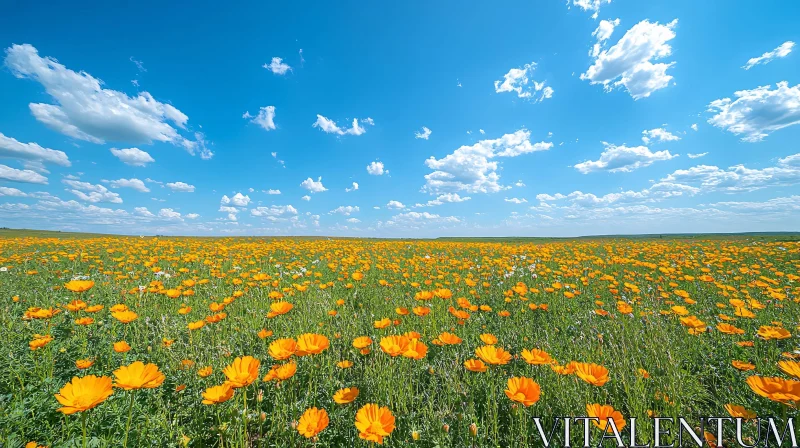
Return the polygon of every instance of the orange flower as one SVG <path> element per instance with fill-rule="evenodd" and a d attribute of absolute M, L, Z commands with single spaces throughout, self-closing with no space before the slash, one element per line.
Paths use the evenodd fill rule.
<path fill-rule="evenodd" d="M 591 404 L 586 404 L 587 417 L 595 417 L 599 419 L 599 421 L 592 421 L 596 427 L 609 433 L 614 432 L 609 422 L 613 420 L 614 426 L 619 433 L 626 424 L 626 422 L 621 413 L 609 405 Z"/>
<path fill-rule="evenodd" d="M 790 402 L 800 402 L 800 381 L 788 380 L 777 377 L 762 377 L 754 375 L 747 378 L 746 382 L 755 393 L 771 400 L 783 403 Z"/>
<path fill-rule="evenodd" d="M 296 373 L 297 369 L 297 365 L 293 360 L 280 366 L 275 369 L 275 375 L 276 379 L 280 381 L 284 381 L 290 379 Z"/>
<path fill-rule="evenodd" d="M 419 339 L 410 339 L 407 349 L 402 353 L 403 357 L 409 358 L 417 360 L 424 358 L 426 356 L 428 348 L 425 344 L 419 341 Z"/>
<path fill-rule="evenodd" d="M 270 356 L 277 360 L 284 360 L 290 358 L 297 350 L 297 345 L 296 340 L 289 338 L 275 340 L 271 343 L 268 350 Z"/>
<path fill-rule="evenodd" d="M 135 390 L 143 388 L 151 389 L 161 386 L 165 379 L 165 375 L 159 371 L 158 366 L 151 363 L 146 365 L 140 361 L 136 361 L 127 366 L 123 366 L 114 371 L 115 381 L 114 386 L 126 390 Z"/>
<path fill-rule="evenodd" d="M 353 366 L 353 364 L 351 361 L 347 360 L 345 360 L 338 362 L 337 365 L 340 368 L 345 369 L 349 368 Z"/>
<path fill-rule="evenodd" d="M 260 339 L 264 339 L 273 335 L 273 332 L 262 328 L 258 333 L 257 335 Z"/>
<path fill-rule="evenodd" d="M 756 413 L 752 411 L 748 410 L 742 406 L 730 404 L 726 404 L 725 408 L 731 417 L 738 418 L 742 418 L 748 420 L 756 418 Z"/>
<path fill-rule="evenodd" d="M 744 371 L 750 371 L 755 369 L 755 365 L 751 363 L 737 360 L 733 360 L 732 363 L 733 367 L 734 367 L 739 370 Z"/>
<path fill-rule="evenodd" d="M 82 293 L 87 291 L 91 289 L 94 285 L 94 281 L 88 280 L 71 280 L 63 286 L 70 291 L 78 293 Z"/>
<path fill-rule="evenodd" d="M 600 365 L 592 363 L 575 363 L 575 372 L 577 376 L 586 382 L 595 386 L 603 386 L 609 379 L 609 373 L 608 369 Z"/>
<path fill-rule="evenodd" d="M 781 327 L 775 326 L 761 326 L 758 331 L 757 335 L 765 340 L 778 339 L 778 340 L 790 338 L 791 336 L 790 332 L 785 329 Z"/>
<path fill-rule="evenodd" d="M 528 350 L 526 349 L 522 351 L 521 355 L 525 361 L 529 364 L 534 365 L 541 365 L 552 364 L 554 361 L 552 357 L 546 352 L 542 350 L 538 349 Z"/>
<path fill-rule="evenodd" d="M 213 373 L 213 370 L 211 366 L 207 366 L 202 368 L 198 369 L 197 373 L 201 378 L 205 378 L 209 376 Z"/>
<path fill-rule="evenodd" d="M 359 432 L 359 438 L 381 444 L 383 444 L 383 439 L 391 434 L 395 428 L 395 418 L 387 407 L 380 407 L 376 404 L 367 404 L 358 411 L 356 416 L 355 425 Z"/>
<path fill-rule="evenodd" d="M 306 438 L 310 438 L 314 437 L 326 428 L 329 423 L 329 418 L 327 412 L 323 409 L 319 409 L 315 407 L 313 408 L 307 409 L 301 417 L 296 428 L 298 432 Z"/>
<path fill-rule="evenodd" d="M 800 378 L 800 362 L 794 361 L 785 361 L 778 361 L 778 366 L 781 370 L 787 374 L 796 378 Z"/>
<path fill-rule="evenodd" d="M 373 341 L 368 337 L 364 336 L 360 337 L 355 338 L 352 345 L 357 349 L 362 349 L 367 347 L 372 344 Z"/>
<path fill-rule="evenodd" d="M 469 359 L 464 362 L 465 368 L 470 371 L 477 372 L 485 372 L 488 368 L 484 362 L 478 359 Z"/>
<path fill-rule="evenodd" d="M 347 404 L 353 402 L 358 396 L 360 392 L 358 388 L 353 387 L 351 388 L 344 388 L 339 390 L 334 394 L 333 399 L 337 404 Z"/>
<path fill-rule="evenodd" d="M 485 333 L 480 335 L 480 337 L 481 341 L 485 343 L 487 345 L 492 345 L 497 344 L 498 340 L 493 334 Z"/>
<path fill-rule="evenodd" d="M 187 323 L 187 328 L 192 331 L 197 330 L 205 326 L 205 321 L 203 320 L 198 320 L 198 321 Z"/>
<path fill-rule="evenodd" d="M 80 359 L 82 360 L 78 360 L 75 362 L 76 368 L 77 368 L 81 370 L 86 369 L 94 365 L 94 361 L 90 359 Z"/>
<path fill-rule="evenodd" d="M 226 367 L 223 371 L 227 379 L 226 383 L 235 388 L 245 387 L 249 385 L 258 378 L 258 372 L 260 365 L 260 361 L 252 356 L 247 356 L 243 357 L 238 357 L 234 359 L 233 363 Z"/>
<path fill-rule="evenodd" d="M 401 355 L 408 350 L 410 340 L 403 336 L 392 335 L 382 338 L 380 344 L 382 351 L 383 351 L 393 357 Z"/>
<path fill-rule="evenodd" d="M 529 407 L 538 401 L 540 397 L 540 386 L 530 378 L 524 377 L 513 377 L 508 380 L 508 387 L 505 391 L 505 394 L 513 401 L 521 403 L 526 407 Z"/>
<path fill-rule="evenodd" d="M 73 322 L 77 325 L 84 326 L 92 325 L 90 324 L 94 323 L 94 319 L 90 317 L 85 317 L 77 319 Z"/>
<path fill-rule="evenodd" d="M 267 317 L 270 318 L 288 313 L 293 307 L 291 303 L 283 301 L 279 301 L 281 302 L 276 302 L 270 305 L 270 312 L 268 312 Z"/>
<path fill-rule="evenodd" d="M 302 356 L 318 354 L 327 349 L 330 345 L 329 339 L 324 335 L 309 333 L 301 335 L 297 338 L 297 349 L 296 353 L 298 356 Z"/>
<path fill-rule="evenodd" d="M 138 315 L 134 312 L 127 310 L 125 311 L 112 312 L 112 316 L 119 321 L 124 324 L 130 323 L 138 318 Z"/>
<path fill-rule="evenodd" d="M 455 345 L 459 344 L 463 342 L 463 340 L 454 334 L 446 332 L 444 332 L 439 335 L 438 339 L 443 343 L 447 345 Z"/>
<path fill-rule="evenodd" d="M 58 411 L 66 415 L 85 411 L 94 408 L 108 398 L 113 392 L 111 378 L 103 376 L 88 375 L 81 378 L 77 377 L 73 377 L 71 382 L 62 387 L 59 392 L 55 397 L 62 406 Z"/>
<path fill-rule="evenodd" d="M 234 389 L 227 383 L 220 385 L 207 388 L 202 394 L 203 397 L 202 404 L 206 405 L 219 404 L 228 400 L 234 395 Z"/>
<path fill-rule="evenodd" d="M 35 334 L 33 340 L 29 341 L 29 346 L 30 350 L 34 351 L 44 347 L 48 344 L 53 341 L 53 337 L 49 335 L 45 335 Z"/>
<path fill-rule="evenodd" d="M 511 359 L 511 354 L 503 349 L 490 345 L 483 346 L 476 349 L 475 353 L 480 359 L 489 364 L 494 365 L 506 365 Z"/>
<path fill-rule="evenodd" d="M 374 328 L 378 329 L 382 329 L 387 327 L 391 325 L 391 320 L 387 318 L 385 318 L 374 322 Z"/>
<path fill-rule="evenodd" d="M 740 335 L 745 333 L 745 331 L 733 325 L 725 323 L 721 323 L 717 325 L 717 329 L 721 332 L 725 334 L 734 335 Z"/>

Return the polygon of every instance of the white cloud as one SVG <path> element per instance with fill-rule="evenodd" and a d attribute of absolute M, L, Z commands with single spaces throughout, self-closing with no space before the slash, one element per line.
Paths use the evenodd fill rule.
<path fill-rule="evenodd" d="M 406 208 L 404 204 L 400 202 L 395 200 L 390 200 L 386 205 L 387 208 L 392 209 L 401 209 Z"/>
<path fill-rule="evenodd" d="M 141 216 L 150 218 L 154 218 L 156 216 L 145 207 L 135 207 L 134 209 L 134 213 Z"/>
<path fill-rule="evenodd" d="M 598 41 L 594 44 L 590 52 L 590 56 L 595 57 L 599 55 L 602 49 L 602 44 L 611 37 L 616 26 L 620 24 L 619 18 L 611 21 L 607 20 L 601 20 L 596 29 L 592 34 Z"/>
<path fill-rule="evenodd" d="M 148 163 L 152 163 L 156 161 L 146 152 L 134 147 L 135 148 L 127 148 L 123 149 L 111 148 L 110 152 L 121 161 L 126 164 L 132 166 L 144 167 Z"/>
<path fill-rule="evenodd" d="M 15 188 L 8 187 L 4 187 L 0 186 L 0 196 L 19 197 L 27 197 L 28 195 L 20 190 Z"/>
<path fill-rule="evenodd" d="M 644 20 L 635 25 L 614 45 L 606 50 L 599 50 L 605 43 L 599 37 L 606 37 L 603 31 L 595 31 L 600 47 L 593 49 L 592 53 L 596 59 L 592 65 L 579 77 L 583 80 L 588 80 L 593 84 L 602 84 L 607 92 L 614 87 L 623 86 L 635 100 L 648 97 L 655 91 L 667 87 L 673 77 L 665 72 L 675 63 L 653 63 L 652 61 L 664 58 L 671 55 L 672 50 L 668 42 L 675 37 L 674 29 L 678 23 L 676 19 L 665 25 Z"/>
<path fill-rule="evenodd" d="M 697 185 L 705 191 L 719 191 L 731 193 L 756 190 L 771 187 L 780 187 L 800 184 L 800 153 L 777 160 L 777 165 L 760 169 L 751 169 L 741 165 L 732 166 L 726 169 L 722 169 L 716 166 L 700 165 L 683 170 L 677 170 L 663 179 L 664 182 L 677 182 L 692 185 Z"/>
<path fill-rule="evenodd" d="M 238 191 L 234 196 L 230 198 L 226 195 L 223 195 L 220 202 L 222 205 L 226 205 L 230 204 L 237 207 L 246 207 L 250 203 L 250 199 L 248 195 L 243 195 Z"/>
<path fill-rule="evenodd" d="M 516 198 L 505 198 L 504 201 L 512 203 L 517 204 L 527 203 L 528 201 L 524 198 L 518 198 L 514 197 Z"/>
<path fill-rule="evenodd" d="M 312 126 L 320 128 L 323 131 L 327 133 L 332 133 L 338 135 L 361 135 L 365 133 L 366 129 L 359 125 L 358 119 L 353 119 L 352 127 L 348 129 L 342 129 L 333 121 L 323 116 L 318 114 L 317 119 Z M 365 124 L 374 125 L 374 122 L 370 117 L 362 120 Z"/>
<path fill-rule="evenodd" d="M 389 171 L 384 169 L 384 164 L 379 161 L 373 161 L 366 167 L 368 174 L 373 175 L 379 176 L 384 174 L 388 174 Z"/>
<path fill-rule="evenodd" d="M 80 199 L 87 202 L 96 203 L 100 202 L 115 203 L 121 203 L 123 202 L 119 194 L 109 191 L 106 187 L 102 185 L 67 179 L 61 181 L 73 189 L 67 189 L 67 191 L 75 195 Z"/>
<path fill-rule="evenodd" d="M 687 155 L 690 159 L 694 159 L 703 157 L 708 154 L 708 152 L 705 152 L 696 154 L 690 153 L 687 154 Z"/>
<path fill-rule="evenodd" d="M 280 195 L 281 193 L 281 191 L 277 189 L 271 189 L 267 190 L 263 190 L 261 191 L 269 195 Z"/>
<path fill-rule="evenodd" d="M 163 208 L 158 212 L 158 217 L 163 219 L 170 220 L 182 220 L 180 213 L 170 208 Z"/>
<path fill-rule="evenodd" d="M 345 191 L 348 192 L 355 191 L 359 189 L 359 184 L 355 182 L 352 182 L 352 187 L 350 188 L 346 188 Z"/>
<path fill-rule="evenodd" d="M 170 188 L 173 192 L 195 192 L 195 186 L 180 181 L 176 182 L 166 183 L 166 187 Z"/>
<path fill-rule="evenodd" d="M 340 206 L 335 209 L 330 211 L 329 213 L 332 214 L 341 214 L 347 216 L 351 215 L 352 213 L 359 212 L 360 210 L 358 206 Z"/>
<path fill-rule="evenodd" d="M 761 86 L 751 90 L 744 90 L 735 92 L 736 99 L 725 98 L 716 100 L 710 103 L 708 111 L 717 113 L 707 122 L 714 126 L 728 131 L 736 135 L 743 135 L 742 140 L 748 142 L 758 142 L 764 139 L 769 133 L 800 123 L 800 84 L 790 87 L 786 81 L 777 82 L 775 91 L 771 89 L 771 85 Z"/>
<path fill-rule="evenodd" d="M 698 127 L 696 123 L 695 123 L 690 126 L 692 130 L 697 131 L 698 131 Z"/>
<path fill-rule="evenodd" d="M 426 212 L 406 212 L 393 216 L 390 220 L 383 224 L 383 226 L 390 227 L 401 227 L 407 229 L 417 229 L 422 227 L 426 227 L 433 223 L 444 224 L 451 224 L 461 222 L 458 218 L 453 216 L 443 217 L 437 214 L 433 214 Z"/>
<path fill-rule="evenodd" d="M 606 147 L 597 161 L 587 161 L 574 165 L 574 168 L 583 174 L 599 171 L 608 171 L 612 173 L 621 172 L 630 172 L 640 168 L 649 166 L 655 162 L 669 160 L 679 156 L 672 154 L 667 150 L 652 152 L 646 146 L 628 147 L 624 145 L 618 146 L 604 142 L 602 144 Z"/>
<path fill-rule="evenodd" d="M 185 218 L 194 220 L 200 217 L 200 215 L 196 213 L 191 213 L 186 215 L 185 214 Z"/>
<path fill-rule="evenodd" d="M 66 154 L 62 151 L 45 148 L 35 143 L 22 143 L 13 138 L 6 136 L 0 132 L 0 158 L 11 158 L 23 161 L 26 165 L 26 167 L 35 169 L 36 171 L 47 172 L 44 168 L 43 163 L 51 163 L 66 167 L 72 166 Z"/>
<path fill-rule="evenodd" d="M 321 181 L 322 177 L 320 176 L 316 182 L 310 177 L 303 181 L 300 185 L 303 188 L 307 190 L 311 193 L 318 193 L 323 192 L 328 190 L 324 187 Z"/>
<path fill-rule="evenodd" d="M 651 142 L 656 143 L 672 141 L 677 141 L 681 138 L 662 128 L 654 128 L 656 129 L 646 130 L 642 131 L 642 141 L 648 146 Z"/>
<path fill-rule="evenodd" d="M 782 58 L 787 56 L 791 53 L 795 43 L 792 41 L 787 41 L 782 44 L 773 50 L 768 52 L 766 52 L 759 57 L 755 57 L 748 60 L 745 66 L 741 67 L 748 70 L 754 66 L 761 64 L 765 65 L 777 58 Z"/>
<path fill-rule="evenodd" d="M 530 208 L 541 211 L 549 211 L 556 206 L 550 203 L 566 200 L 570 202 L 570 207 L 574 209 L 595 208 L 600 208 L 623 204 L 635 204 L 656 202 L 668 198 L 683 196 L 693 196 L 701 192 L 701 188 L 670 182 L 659 182 L 652 185 L 647 189 L 636 191 L 631 190 L 606 194 L 601 196 L 590 193 L 575 191 L 566 195 L 559 193 L 553 195 L 545 194 L 537 194 L 536 198 L 541 204 Z"/>
<path fill-rule="evenodd" d="M 284 217 L 298 215 L 298 210 L 291 205 L 280 206 L 278 205 L 274 205 L 269 207 L 257 207 L 251 210 L 251 215 L 255 216 L 271 218 L 280 218 Z"/>
<path fill-rule="evenodd" d="M 499 162 L 489 160 L 498 157 L 513 157 L 532 152 L 547 150 L 552 147 L 552 143 L 547 142 L 531 143 L 529 130 L 521 129 L 512 134 L 506 134 L 497 139 L 482 140 L 470 146 L 463 146 L 441 159 L 431 157 L 424 162 L 434 172 L 425 175 L 426 183 L 422 190 L 432 194 L 456 191 L 494 193 L 506 188 L 499 184 L 500 177 L 497 173 Z"/>
<path fill-rule="evenodd" d="M 523 181 L 519 180 L 514 185 L 517 187 L 525 187 L 526 185 Z"/>
<path fill-rule="evenodd" d="M 269 70 L 273 73 L 279 75 L 283 75 L 290 71 L 291 67 L 283 62 L 282 63 L 282 58 L 278 57 L 273 57 L 270 63 L 268 64 L 265 63 L 262 67 Z"/>
<path fill-rule="evenodd" d="M 110 181 L 104 180 L 103 182 L 109 184 L 113 188 L 131 188 L 140 192 L 150 192 L 150 189 L 147 188 L 143 181 L 135 178 L 129 179 L 125 179 L 124 178 Z"/>
<path fill-rule="evenodd" d="M 254 117 L 247 112 L 241 116 L 246 119 L 252 118 L 251 122 L 258 125 L 267 131 L 273 130 L 277 129 L 277 128 L 274 122 L 275 114 L 275 106 L 268 106 L 264 107 L 261 107 L 257 116 Z M 277 154 L 275 152 L 275 157 Z"/>
<path fill-rule="evenodd" d="M 426 207 L 438 206 L 447 203 L 458 203 L 467 201 L 471 200 L 471 197 L 462 197 L 456 193 L 448 193 L 440 195 L 435 199 L 431 200 L 424 204 L 419 204 L 419 203 L 414 206 L 415 208 Z"/>
<path fill-rule="evenodd" d="M 596 19 L 600 8 L 603 3 L 610 4 L 612 0 L 572 0 L 572 4 L 579 7 L 584 11 L 592 11 L 593 13 L 592 18 Z M 569 5 L 569 0 L 567 2 Z"/>
<path fill-rule="evenodd" d="M 422 132 L 415 132 L 415 138 L 417 139 L 421 139 L 428 140 L 430 135 L 432 134 L 432 131 L 428 128 L 424 126 L 422 128 Z"/>
<path fill-rule="evenodd" d="M 512 92 L 516 92 L 519 98 L 533 98 L 535 92 L 543 92 L 536 97 L 534 101 L 538 102 L 553 96 L 553 89 L 545 86 L 545 82 L 538 82 L 529 78 L 529 72 L 535 71 L 536 63 L 532 62 L 523 66 L 522 68 L 512 68 L 505 74 L 502 82 L 498 80 L 494 82 L 494 85 L 496 93 Z"/>
<path fill-rule="evenodd" d="M 784 212 L 792 210 L 796 211 L 800 210 L 800 196 L 794 195 L 790 197 L 783 197 L 775 198 L 762 202 L 719 202 L 708 205 L 712 207 L 723 208 L 729 208 L 742 211 L 759 213 L 768 212 Z"/>
<path fill-rule="evenodd" d="M 103 88 L 103 83 L 86 72 L 74 72 L 50 57 L 41 58 L 36 48 L 28 44 L 7 47 L 5 64 L 17 78 L 28 78 L 41 83 L 45 90 L 54 100 L 56 104 L 32 103 L 28 106 L 35 118 L 49 127 L 70 137 L 99 144 L 109 141 L 136 143 L 169 142 L 183 147 L 192 154 L 200 147 L 203 158 L 210 158 L 212 153 L 206 149 L 201 141 L 192 141 L 180 135 L 177 128 L 186 130 L 188 116 L 173 106 L 156 100 L 147 92 L 142 92 L 133 98 L 122 92 Z"/>
<path fill-rule="evenodd" d="M 362 222 L 359 219 L 355 218 L 349 218 L 345 221 L 356 224 Z"/>
<path fill-rule="evenodd" d="M 300 198 L 305 201 L 310 201 L 311 199 L 312 198 L 308 195 L 306 195 Z"/>

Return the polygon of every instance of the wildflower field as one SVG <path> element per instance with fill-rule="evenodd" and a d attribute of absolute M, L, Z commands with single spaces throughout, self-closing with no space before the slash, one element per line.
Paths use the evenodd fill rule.
<path fill-rule="evenodd" d="M 542 446 L 533 417 L 540 417 L 547 432 L 557 416 L 599 417 L 590 428 L 598 441 L 610 421 L 624 434 L 634 416 L 641 443 L 652 441 L 652 417 L 734 416 L 749 419 L 744 434 L 755 434 L 755 416 L 791 417 L 800 399 L 800 367 L 796 339 L 800 315 L 800 242 L 777 238 L 611 239 L 530 242 L 398 241 L 345 239 L 167 238 L 102 237 L 94 238 L 0 237 L 0 446 L 233 446 L 416 446 L 425 447 Z M 735 426 L 726 429 L 723 439 L 735 438 Z M 572 432 L 581 447 L 582 429 Z"/>

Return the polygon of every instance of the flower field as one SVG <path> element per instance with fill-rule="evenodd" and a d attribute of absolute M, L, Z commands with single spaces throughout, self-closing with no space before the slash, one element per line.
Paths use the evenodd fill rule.
<path fill-rule="evenodd" d="M 105 237 L 84 239 L 21 237 L 0 239 L 0 446 L 264 446 L 415 446 L 426 447 L 541 446 L 533 417 L 541 417 L 547 430 L 558 415 L 598 417 L 590 429 L 598 441 L 610 422 L 624 434 L 633 416 L 643 444 L 652 438 L 653 417 L 733 416 L 745 418 L 794 415 L 800 396 L 800 357 L 796 340 L 800 315 L 800 243 L 770 239 L 611 239 L 532 242 L 388 241 L 384 240 L 153 238 Z M 723 439 L 736 440 L 734 426 L 726 428 Z M 583 428 L 572 432 L 578 445 L 583 439 Z"/>

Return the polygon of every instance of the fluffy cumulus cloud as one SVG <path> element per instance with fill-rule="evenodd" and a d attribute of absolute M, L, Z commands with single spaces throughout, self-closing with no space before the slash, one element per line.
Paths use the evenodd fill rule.
<path fill-rule="evenodd" d="M 99 144 L 111 141 L 146 144 L 157 142 L 169 142 L 180 146 L 193 154 L 199 151 L 204 158 L 210 158 L 213 153 L 206 148 L 201 134 L 195 133 L 195 140 L 188 139 L 180 134 L 178 129 L 187 130 L 188 116 L 170 104 L 160 102 L 147 92 L 142 92 L 133 98 L 120 91 L 103 88 L 103 83 L 86 72 L 74 72 L 50 57 L 40 57 L 36 48 L 28 44 L 10 46 L 6 51 L 5 64 L 16 78 L 26 78 L 39 82 L 56 103 L 32 103 L 28 106 L 35 118 L 52 129 L 73 138 Z"/>
<path fill-rule="evenodd" d="M 536 64 L 532 62 L 523 66 L 522 68 L 512 68 L 505 74 L 502 81 L 497 79 L 494 83 L 496 93 L 515 92 L 519 98 L 533 99 L 536 103 L 552 97 L 554 91 L 550 86 L 545 86 L 545 82 L 538 82 L 530 78 L 528 74 L 535 70 Z"/>
<path fill-rule="evenodd" d="M 170 208 L 163 208 L 159 211 L 158 216 L 159 218 L 167 220 L 171 220 L 182 221 L 181 214 L 178 212 Z"/>
<path fill-rule="evenodd" d="M 514 157 L 532 152 L 548 150 L 554 145 L 548 142 L 531 143 L 529 130 L 522 129 L 511 134 L 506 134 L 499 138 L 482 140 L 470 146 L 463 146 L 457 149 L 452 153 L 440 159 L 431 157 L 425 161 L 426 166 L 434 171 L 425 175 L 426 183 L 422 189 L 426 192 L 433 194 L 440 194 L 449 192 L 464 191 L 470 193 L 492 193 L 500 191 L 506 187 L 499 184 L 500 177 L 497 171 L 500 163 L 495 158 L 508 157 Z"/>
<path fill-rule="evenodd" d="M 368 174 L 378 176 L 389 173 L 389 171 L 384 169 L 384 164 L 379 161 L 372 161 L 366 168 Z"/>
<path fill-rule="evenodd" d="M 547 194 L 540 194 L 535 197 L 541 203 L 531 208 L 541 212 L 554 211 L 558 206 L 553 204 L 564 202 L 569 203 L 566 207 L 574 209 L 585 208 L 600 208 L 614 206 L 657 202 L 669 198 L 684 196 L 693 196 L 701 192 L 700 188 L 669 182 L 658 182 L 645 189 L 637 191 L 631 190 L 606 194 L 599 196 L 594 194 L 577 191 L 567 194 L 557 193 L 553 195 Z"/>
<path fill-rule="evenodd" d="M 130 166 L 144 167 L 149 163 L 153 163 L 155 161 L 150 154 L 138 148 L 132 147 L 134 148 L 127 148 L 123 149 L 111 148 L 110 152 L 122 162 Z"/>
<path fill-rule="evenodd" d="M 282 192 L 278 189 L 271 189 L 267 190 L 263 190 L 261 191 L 269 195 L 280 195 L 281 193 Z"/>
<path fill-rule="evenodd" d="M 628 147 L 624 145 L 618 146 L 604 142 L 602 144 L 606 147 L 597 161 L 587 161 L 574 165 L 574 168 L 583 174 L 599 171 L 607 171 L 612 173 L 623 172 L 630 172 L 640 168 L 647 167 L 658 161 L 662 161 L 669 160 L 679 156 L 677 154 L 673 155 L 667 150 L 653 152 L 645 146 Z"/>
<path fill-rule="evenodd" d="M 667 87 L 673 77 L 666 72 L 675 62 L 652 62 L 670 56 L 673 50 L 668 42 L 676 37 L 675 29 L 678 21 L 676 19 L 666 24 L 654 23 L 647 20 L 641 21 L 628 30 L 618 42 L 609 48 L 605 48 L 606 42 L 610 34 L 610 26 L 619 22 L 608 23 L 594 32 L 598 46 L 593 47 L 592 54 L 595 59 L 592 65 L 581 76 L 581 80 L 587 80 L 594 84 L 602 84 L 607 91 L 617 87 L 624 87 L 635 100 L 648 97 L 657 90 Z"/>
<path fill-rule="evenodd" d="M 44 167 L 45 163 L 68 167 L 72 165 L 66 154 L 62 151 L 45 148 L 35 143 L 24 143 L 0 133 L 0 158 L 10 158 L 22 161 L 26 168 L 30 168 L 42 172 L 47 172 Z"/>
<path fill-rule="evenodd" d="M 269 131 L 277 129 L 277 127 L 274 122 L 275 116 L 275 106 L 268 106 L 264 107 L 261 107 L 256 117 L 252 116 L 249 112 L 245 112 L 241 118 L 249 119 L 252 123 L 256 124 L 265 130 Z"/>
<path fill-rule="evenodd" d="M 445 203 L 456 203 L 465 202 L 471 200 L 471 197 L 463 197 L 456 193 L 444 193 L 446 194 L 439 195 L 436 199 L 430 200 L 426 203 L 422 204 L 418 203 L 413 208 L 430 207 L 442 205 Z"/>
<path fill-rule="evenodd" d="M 345 191 L 346 192 L 350 192 L 355 191 L 359 189 L 359 184 L 355 182 L 352 182 L 352 186 L 350 188 L 346 188 Z"/>
<path fill-rule="evenodd" d="M 504 201 L 516 204 L 521 204 L 529 202 L 524 198 L 519 198 L 513 197 L 515 198 L 505 198 Z"/>
<path fill-rule="evenodd" d="M 170 188 L 174 192 L 195 192 L 195 186 L 179 181 L 177 182 L 166 183 L 166 187 Z"/>
<path fill-rule="evenodd" d="M 231 198 L 224 194 L 220 201 L 221 205 L 231 205 L 237 207 L 245 207 L 249 204 L 251 199 L 247 195 L 243 195 L 240 191 L 235 194 Z"/>
<path fill-rule="evenodd" d="M 299 185 L 311 193 L 320 193 L 328 190 L 325 188 L 321 180 L 323 178 L 320 176 L 316 182 L 310 177 L 305 180 Z"/>
<path fill-rule="evenodd" d="M 298 215 L 297 209 L 291 205 L 274 205 L 269 207 L 260 206 L 253 209 L 250 212 L 252 216 L 263 217 L 272 220 L 276 220 Z"/>
<path fill-rule="evenodd" d="M 445 225 L 452 224 L 456 224 L 461 222 L 457 217 L 451 216 L 441 216 L 437 214 L 433 214 L 426 212 L 415 212 L 411 212 L 401 213 L 394 216 L 388 221 L 378 223 L 378 227 L 396 228 L 406 230 L 415 230 L 423 228 L 428 228 L 433 224 Z"/>
<path fill-rule="evenodd" d="M 664 142 L 677 141 L 681 138 L 662 128 L 654 128 L 656 129 L 646 130 L 642 131 L 642 140 L 646 145 Z"/>
<path fill-rule="evenodd" d="M 401 209 L 406 208 L 404 204 L 400 202 L 395 200 L 390 200 L 385 206 L 389 209 Z"/>
<path fill-rule="evenodd" d="M 353 135 L 358 136 L 366 133 L 366 128 L 360 125 L 358 119 L 353 119 L 351 128 L 342 128 L 337 125 L 336 122 L 318 114 L 317 119 L 312 126 L 318 128 L 324 132 L 339 135 Z M 370 118 L 362 119 L 363 124 L 374 125 L 374 121 Z"/>
<path fill-rule="evenodd" d="M 350 216 L 353 213 L 359 212 L 360 210 L 358 206 L 340 206 L 335 209 L 330 211 L 329 213 L 332 214 L 341 214 L 346 216 Z"/>
<path fill-rule="evenodd" d="M 108 184 L 112 188 L 130 188 L 140 192 L 150 192 L 150 189 L 146 187 L 145 183 L 140 180 L 135 178 L 127 179 L 122 178 L 117 180 L 103 180 L 103 182 Z"/>
<path fill-rule="evenodd" d="M 109 203 L 122 203 L 123 201 L 118 194 L 109 190 L 104 185 L 95 184 L 69 179 L 65 179 L 61 181 L 70 187 L 66 190 L 85 202 L 96 203 L 104 202 Z"/>
<path fill-rule="evenodd" d="M 777 82 L 775 90 L 771 85 L 761 86 L 751 90 L 745 90 L 734 92 L 736 99 L 726 98 L 715 100 L 709 104 L 708 111 L 716 114 L 707 121 L 714 126 L 730 132 L 741 137 L 744 142 L 760 142 L 770 133 L 800 123 L 800 84 L 790 87 L 786 81 Z"/>
<path fill-rule="evenodd" d="M 571 4 L 578 7 L 584 11 L 589 11 L 593 12 L 592 18 L 597 19 L 598 15 L 601 5 L 606 4 L 610 4 L 612 0 L 572 0 Z M 568 0 L 567 2 L 568 6 L 571 2 Z"/>
<path fill-rule="evenodd" d="M 787 41 L 771 51 L 766 52 L 760 56 L 749 59 L 743 68 L 747 70 L 757 65 L 765 65 L 777 58 L 783 58 L 789 55 L 792 51 L 795 44 L 793 41 Z"/>
<path fill-rule="evenodd" d="M 688 153 L 687 155 L 690 159 L 694 159 L 703 157 L 707 155 L 708 153 L 709 152 L 704 152 L 702 153 Z"/>
<path fill-rule="evenodd" d="M 291 71 L 291 67 L 283 62 L 282 58 L 278 57 L 273 57 L 269 64 L 264 63 L 262 67 L 268 70 L 277 75 L 283 75 L 290 71 Z"/>
<path fill-rule="evenodd" d="M 695 185 L 705 191 L 718 191 L 732 193 L 751 191 L 771 187 L 785 187 L 800 184 L 800 153 L 779 159 L 776 165 L 760 169 L 752 169 L 739 164 L 726 169 L 722 169 L 716 166 L 704 165 L 695 166 L 688 169 L 677 170 L 663 179 L 661 181 Z"/>
<path fill-rule="evenodd" d="M 27 197 L 28 195 L 22 191 L 18 189 L 10 187 L 0 187 L 0 196 L 17 197 Z"/>
<path fill-rule="evenodd" d="M 429 128 L 423 126 L 421 132 L 415 132 L 415 138 L 417 139 L 421 139 L 428 140 L 432 132 Z"/>

